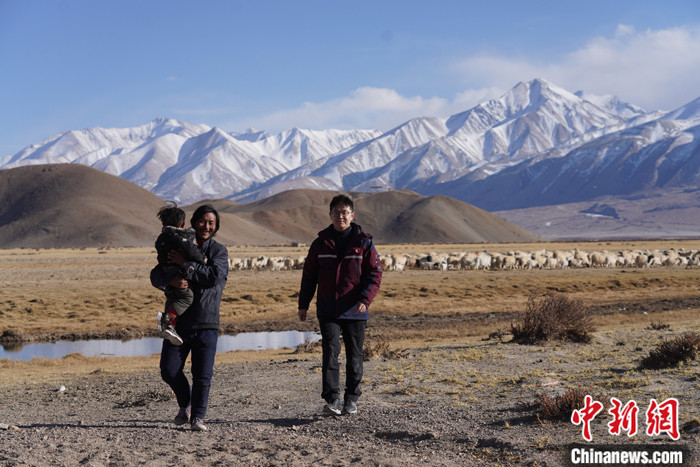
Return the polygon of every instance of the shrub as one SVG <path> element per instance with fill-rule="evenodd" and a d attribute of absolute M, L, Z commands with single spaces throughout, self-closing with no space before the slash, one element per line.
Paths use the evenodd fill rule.
<path fill-rule="evenodd" d="M 395 350 L 391 349 L 390 342 L 382 336 L 373 337 L 368 334 L 363 348 L 363 360 L 368 361 L 374 358 L 378 358 L 379 357 L 389 359 L 408 357 L 408 350 L 403 349 Z"/>
<path fill-rule="evenodd" d="M 304 343 L 298 345 L 295 349 L 294 353 L 299 354 L 312 353 L 320 349 L 321 345 L 321 339 L 313 340 L 307 337 Z"/>
<path fill-rule="evenodd" d="M 653 330 L 666 330 L 670 329 L 670 325 L 660 322 L 651 322 L 648 328 L 646 329 Z"/>
<path fill-rule="evenodd" d="M 679 363 L 694 359 L 700 347 L 700 334 L 694 332 L 690 332 L 678 337 L 662 342 L 656 346 L 656 348 L 650 351 L 648 356 L 641 361 L 639 367 L 641 369 L 659 369 L 673 367 L 677 366 Z"/>
<path fill-rule="evenodd" d="M 498 329 L 498 330 L 491 333 L 486 340 L 498 339 L 500 341 L 498 342 L 503 342 L 503 338 L 511 334 L 511 331 L 500 329 Z"/>
<path fill-rule="evenodd" d="M 561 294 L 548 293 L 540 296 L 531 296 L 528 300 L 527 307 L 520 324 L 510 326 L 514 341 L 521 343 L 533 343 L 549 340 L 567 340 L 577 342 L 590 342 L 590 334 L 594 329 L 592 325 L 592 312 L 585 306 L 581 300 L 573 300 Z"/>
<path fill-rule="evenodd" d="M 537 406 L 537 413 L 538 419 L 555 420 L 569 420 L 574 410 L 577 410 L 583 407 L 585 403 L 585 396 L 590 395 L 596 400 L 601 400 L 604 398 L 599 395 L 593 396 L 590 390 L 583 389 L 579 389 L 573 388 L 558 396 L 554 397 L 544 392 L 537 394 L 535 402 Z"/>

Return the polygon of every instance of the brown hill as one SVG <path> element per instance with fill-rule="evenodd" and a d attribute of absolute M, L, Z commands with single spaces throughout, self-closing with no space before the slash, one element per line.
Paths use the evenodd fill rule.
<path fill-rule="evenodd" d="M 219 200 L 204 200 L 192 205 L 183 207 L 188 217 L 188 224 L 191 215 L 201 204 L 210 204 L 219 212 L 221 219 L 221 227 L 216 236 L 216 240 L 226 245 L 261 244 L 259 245 L 280 244 L 290 243 L 295 240 L 264 225 L 260 225 L 253 220 L 241 215 L 233 211 L 238 207 L 243 205 L 225 199 Z"/>
<path fill-rule="evenodd" d="M 538 241 L 538 237 L 494 215 L 466 203 L 443 196 L 426 197 L 407 190 L 376 193 L 349 193 L 355 204 L 355 221 L 374 237 L 377 243 L 471 243 L 494 242 L 521 242 Z M 307 242 L 313 240 L 319 231 L 330 224 L 328 213 L 329 203 L 336 192 L 304 189 L 284 192 L 250 204 L 230 204 L 226 211 L 297 241 Z"/>
<path fill-rule="evenodd" d="M 117 246 L 152 246 L 161 228 L 155 213 L 165 202 L 146 190 L 118 177 L 78 164 L 31 165 L 13 169 L 0 170 L 0 248 L 67 248 Z M 538 237 L 494 215 L 463 202 L 443 196 L 424 197 L 408 190 L 378 193 L 350 193 L 355 202 L 356 222 L 373 235 L 377 243 L 460 243 L 537 241 Z M 228 200 L 209 200 L 183 207 L 189 217 L 196 207 L 204 203 L 212 203 L 222 216 L 221 228 L 216 239 L 227 245 L 311 242 L 319 231 L 329 225 L 328 206 L 336 191 L 296 190 L 278 194 L 250 204 L 241 204 Z"/>
<path fill-rule="evenodd" d="M 164 201 L 148 191 L 122 179 L 83 165 L 73 164 L 51 164 L 19 167 L 0 171 L 0 248 L 59 248 L 105 246 L 139 246 L 152 245 L 161 228 L 155 214 Z"/>
<path fill-rule="evenodd" d="M 358 202 L 364 211 L 366 203 L 372 222 L 367 222 L 367 226 L 381 233 L 381 242 L 386 243 L 420 243 L 424 242 L 439 243 L 527 242 L 540 240 L 537 236 L 488 212 L 464 202 L 444 196 L 425 197 L 409 191 L 398 191 L 358 196 Z M 358 216 L 364 212 L 360 211 Z"/>

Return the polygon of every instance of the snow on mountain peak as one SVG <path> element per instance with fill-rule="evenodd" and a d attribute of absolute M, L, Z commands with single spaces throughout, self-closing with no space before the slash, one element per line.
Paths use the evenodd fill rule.
<path fill-rule="evenodd" d="M 526 83 L 520 82 L 513 88 L 502 96 L 499 100 L 505 107 L 511 115 L 528 110 L 536 110 L 549 101 L 556 101 L 565 103 L 569 106 L 575 105 L 579 99 L 573 94 L 542 79 L 534 79 Z"/>
<path fill-rule="evenodd" d="M 639 107 L 623 101 L 616 96 L 606 95 L 599 96 L 583 92 L 584 91 L 578 91 L 574 94 L 580 98 L 594 104 L 603 109 L 625 118 L 634 118 L 648 113 Z"/>
<path fill-rule="evenodd" d="M 584 145 L 594 145 L 597 139 L 660 117 L 611 96 L 595 96 L 582 93 L 571 93 L 543 79 L 519 83 L 503 95 L 445 119 L 429 117 L 414 118 L 384 133 L 376 130 L 312 130 L 293 128 L 274 135 L 252 128 L 243 133 L 225 132 L 220 128 L 163 117 L 133 128 L 93 128 L 67 131 L 24 149 L 12 157 L 0 159 L 0 168 L 46 163 L 82 163 L 127 179 L 165 198 L 188 204 L 206 198 L 233 198 L 250 200 L 284 189 L 307 187 L 344 190 L 407 189 L 437 192 L 446 183 L 466 177 L 472 181 L 484 179 L 522 162 L 563 157 Z M 700 98 L 667 115 L 667 119 L 700 119 Z M 659 138 L 691 123 L 667 125 Z"/>
<path fill-rule="evenodd" d="M 700 97 L 687 104 L 675 110 L 670 112 L 664 116 L 664 119 L 679 120 L 692 120 L 700 118 Z"/>

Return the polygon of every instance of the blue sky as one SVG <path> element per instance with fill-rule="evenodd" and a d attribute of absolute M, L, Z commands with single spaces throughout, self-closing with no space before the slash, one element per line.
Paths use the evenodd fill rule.
<path fill-rule="evenodd" d="M 0 0 L 0 157 L 66 130 L 93 127 L 133 127 L 163 116 L 240 132 L 252 127 L 275 133 L 294 127 L 313 129 L 342 128 L 372 128 L 387 130 L 417 116 L 446 117 L 504 93 L 519 82 L 542 77 L 570 91 L 582 90 L 595 94 L 613 94 L 642 108 L 671 110 L 700 96 L 700 3 L 696 0 L 662 2 L 655 0 L 570 2 L 566 1 L 352 0 L 187 1 L 175 0 Z"/>

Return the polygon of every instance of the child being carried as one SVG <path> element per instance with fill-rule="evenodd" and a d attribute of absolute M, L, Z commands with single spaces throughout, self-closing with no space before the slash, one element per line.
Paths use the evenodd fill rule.
<path fill-rule="evenodd" d="M 158 262 L 171 280 L 177 275 L 188 281 L 192 279 L 194 268 L 185 269 L 178 264 L 170 262 L 169 253 L 173 250 L 178 250 L 182 252 L 186 262 L 196 262 L 205 265 L 206 259 L 196 242 L 195 231 L 191 228 L 185 228 L 185 212 L 177 206 L 176 202 L 171 202 L 166 206 L 162 207 L 157 214 L 163 225 L 162 231 L 155 243 Z M 182 345 L 183 340 L 176 331 L 177 318 L 185 312 L 193 302 L 194 294 L 190 288 L 181 289 L 168 285 L 164 291 L 166 299 L 165 309 L 159 320 L 159 327 L 164 338 L 172 344 L 177 346 Z"/>

